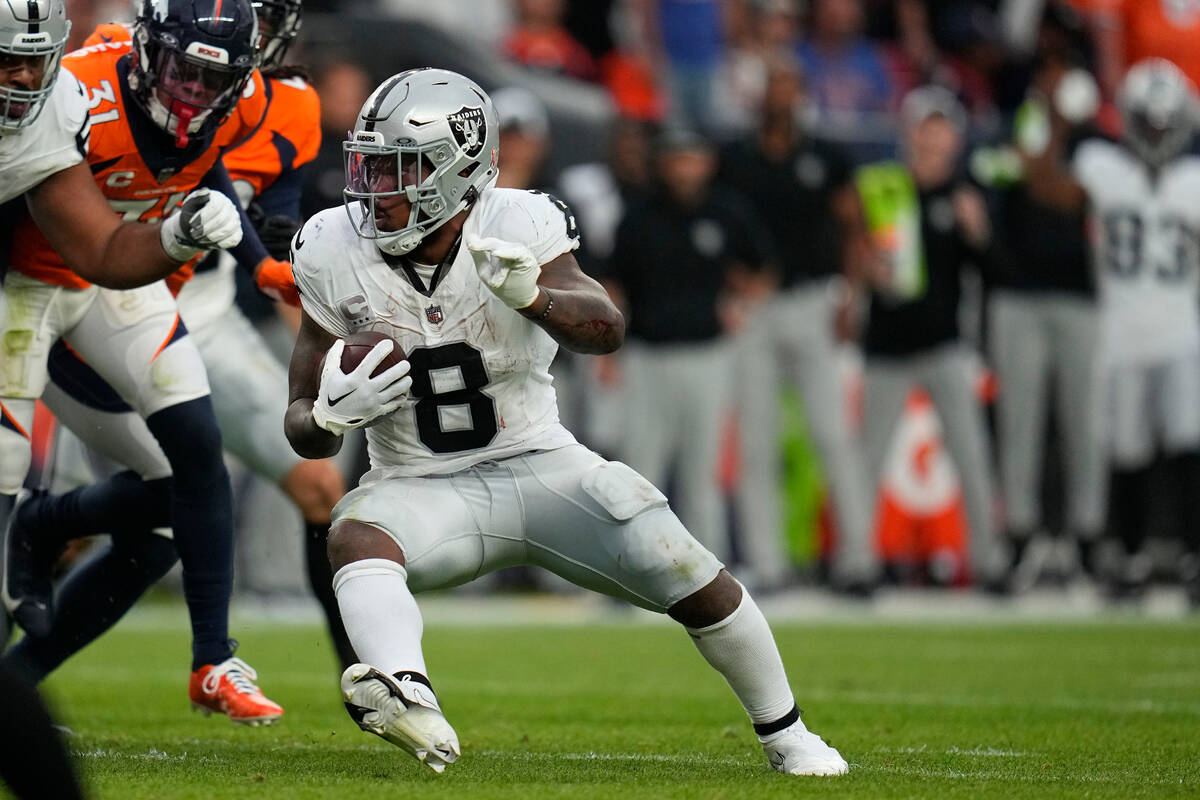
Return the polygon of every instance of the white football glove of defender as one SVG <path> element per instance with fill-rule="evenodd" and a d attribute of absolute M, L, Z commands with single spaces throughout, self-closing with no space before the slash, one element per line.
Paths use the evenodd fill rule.
<path fill-rule="evenodd" d="M 165 251 L 173 259 L 184 262 L 205 251 L 216 249 L 227 249 L 238 245 L 242 238 L 241 218 L 236 207 L 224 194 L 201 188 L 190 193 L 186 196 L 179 210 L 166 218 L 160 226 L 160 240 Z"/>
<path fill-rule="evenodd" d="M 345 340 L 338 339 L 328 351 L 323 362 L 318 396 L 313 407 L 312 416 L 317 426 L 337 436 L 341 436 L 347 431 L 364 426 L 399 409 L 412 385 L 412 378 L 408 375 L 410 368 L 408 360 L 401 361 L 374 378 L 369 376 L 393 349 L 393 342 L 385 340 L 378 342 L 351 373 L 344 373 L 340 367 Z"/>
<path fill-rule="evenodd" d="M 526 308 L 535 301 L 539 293 L 537 282 L 540 272 L 540 266 L 529 248 L 521 244 L 509 242 L 493 237 L 480 237 L 468 234 L 465 241 L 480 277 L 490 290 L 511 308 L 516 309 Z"/>

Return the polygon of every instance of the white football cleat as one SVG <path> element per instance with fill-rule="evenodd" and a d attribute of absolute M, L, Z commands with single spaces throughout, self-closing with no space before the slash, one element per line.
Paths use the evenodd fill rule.
<path fill-rule="evenodd" d="M 760 739 L 769 763 L 776 771 L 793 775 L 830 776 L 842 775 L 848 772 L 848 764 L 838 751 L 826 743 L 817 735 L 809 731 L 798 721 L 782 731 Z"/>
<path fill-rule="evenodd" d="M 361 662 L 346 669 L 341 677 L 341 689 L 347 710 L 362 730 L 373 733 L 411 754 L 439 774 L 461 754 L 457 735 L 445 719 L 432 688 L 419 681 L 407 678 L 400 680 Z"/>

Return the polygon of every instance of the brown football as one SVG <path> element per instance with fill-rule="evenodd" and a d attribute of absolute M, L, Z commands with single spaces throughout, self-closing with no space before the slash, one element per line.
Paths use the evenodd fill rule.
<path fill-rule="evenodd" d="M 373 348 L 381 341 L 392 339 L 387 334 L 378 331 L 364 330 L 353 333 L 346 337 L 340 363 L 342 371 L 347 374 L 353 371 Z M 392 340 L 394 346 L 392 350 L 372 373 L 373 378 L 407 358 L 398 343 Z"/>

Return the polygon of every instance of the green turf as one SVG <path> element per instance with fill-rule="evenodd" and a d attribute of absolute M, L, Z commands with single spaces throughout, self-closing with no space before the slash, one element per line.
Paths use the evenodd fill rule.
<path fill-rule="evenodd" d="M 119 629 L 54 674 L 46 686 L 61 719 L 77 733 L 70 741 L 94 795 L 110 798 L 565 798 L 980 797 L 1197 797 L 1200 787 L 1200 625 L 1107 622 L 1082 625 L 852 625 L 776 626 L 781 648 L 808 724 L 841 750 L 851 764 L 851 775 L 835 779 L 796 778 L 771 773 L 736 702 L 680 631 L 664 626 L 581 628 L 431 628 L 425 639 L 432 679 L 463 744 L 464 757 L 440 777 L 380 740 L 358 731 L 342 709 L 335 688 L 335 671 L 322 633 L 314 628 L 240 628 L 243 655 L 260 670 L 262 687 L 288 710 L 276 728 L 247 729 L 189 713 L 185 693 L 187 645 L 186 634 Z"/>

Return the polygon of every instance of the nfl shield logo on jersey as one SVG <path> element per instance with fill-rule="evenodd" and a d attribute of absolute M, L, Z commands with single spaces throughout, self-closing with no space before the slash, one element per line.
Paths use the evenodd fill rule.
<path fill-rule="evenodd" d="M 439 325 L 444 321 L 444 316 L 440 305 L 430 305 L 425 310 L 427 319 L 431 324 Z"/>

